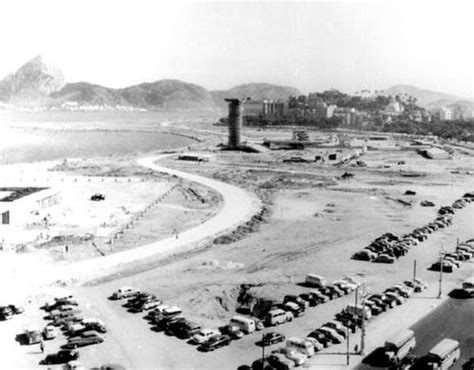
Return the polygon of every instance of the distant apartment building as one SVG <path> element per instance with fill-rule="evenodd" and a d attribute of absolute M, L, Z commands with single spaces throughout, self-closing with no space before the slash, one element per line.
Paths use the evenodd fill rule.
<path fill-rule="evenodd" d="M 341 107 L 335 109 L 333 115 L 337 117 L 341 117 L 342 119 L 342 124 L 345 125 L 355 125 L 357 122 L 357 112 L 355 108 Z"/>
<path fill-rule="evenodd" d="M 243 115 L 246 116 L 259 116 L 263 115 L 263 102 L 261 101 L 253 100 L 249 100 L 248 102 L 247 100 L 243 106 Z"/>
<path fill-rule="evenodd" d="M 453 112 L 451 109 L 447 108 L 440 108 L 436 114 L 439 120 L 444 121 L 448 121 L 453 119 Z"/>
<path fill-rule="evenodd" d="M 288 110 L 288 104 L 289 103 L 281 101 L 265 100 L 263 101 L 262 114 L 265 116 L 283 116 L 287 114 Z"/>

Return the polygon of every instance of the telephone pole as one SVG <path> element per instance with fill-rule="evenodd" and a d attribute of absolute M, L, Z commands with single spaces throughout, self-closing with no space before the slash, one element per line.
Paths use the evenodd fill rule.
<path fill-rule="evenodd" d="M 441 245 L 440 256 L 440 262 L 439 260 L 440 266 L 439 285 L 438 299 L 442 298 L 442 281 L 443 277 L 444 259 L 444 255 L 445 253 L 442 246 Z"/>

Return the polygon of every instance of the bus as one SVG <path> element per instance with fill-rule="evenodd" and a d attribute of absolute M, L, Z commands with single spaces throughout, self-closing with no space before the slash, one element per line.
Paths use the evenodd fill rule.
<path fill-rule="evenodd" d="M 254 332 L 256 329 L 255 320 L 248 318 L 240 316 L 233 316 L 230 321 L 230 325 L 238 327 L 242 331 L 247 334 Z"/>
<path fill-rule="evenodd" d="M 461 352 L 459 342 L 453 339 L 445 338 L 430 350 L 427 356 L 429 365 L 433 369 L 445 370 L 451 368 L 457 360 L 459 360 Z"/>
<path fill-rule="evenodd" d="M 396 363 L 404 359 L 408 355 L 412 352 L 416 345 L 415 333 L 411 330 L 407 329 L 399 332 L 385 342 L 385 353 L 387 361 L 392 363 Z"/>

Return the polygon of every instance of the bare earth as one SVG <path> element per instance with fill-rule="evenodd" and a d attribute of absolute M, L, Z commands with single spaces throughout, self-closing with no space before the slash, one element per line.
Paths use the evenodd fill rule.
<path fill-rule="evenodd" d="M 457 150 L 452 160 L 428 160 L 411 151 L 401 151 L 393 148 L 367 152 L 362 158 L 368 167 L 353 166 L 354 161 L 337 167 L 327 163 L 282 163 L 283 158 L 297 155 L 314 156 L 317 151 L 281 151 L 252 154 L 216 152 L 210 161 L 198 164 L 176 160 L 176 156 L 165 157 L 158 162 L 165 167 L 229 183 L 256 195 L 260 202 L 254 213 L 265 207 L 269 211 L 246 227 L 225 231 L 231 243 L 218 243 L 209 238 L 193 246 L 193 251 L 178 251 L 163 258 L 153 258 L 121 266 L 121 270 L 105 271 L 94 281 L 65 281 L 46 286 L 32 285 L 25 265 L 36 271 L 37 265 L 46 266 L 120 252 L 167 238 L 181 237 L 182 233 L 218 215 L 222 206 L 222 196 L 206 186 L 142 169 L 132 157 L 109 164 L 104 159 L 80 161 L 63 166 L 56 164 L 37 164 L 21 168 L 24 172 L 68 180 L 63 203 L 54 214 L 57 228 L 72 235 L 94 234 L 94 240 L 67 239 L 71 252 L 63 253 L 63 243 L 50 243 L 24 254 L 7 254 L 0 264 L 2 281 L 9 282 L 19 278 L 19 289 L 8 297 L 26 308 L 24 315 L 0 324 L 0 347 L 5 350 L 7 368 L 34 368 L 42 357 L 36 346 L 20 346 L 14 339 L 28 324 L 44 325 L 38 306 L 60 292 L 71 292 L 77 296 L 86 315 L 105 319 L 109 331 L 103 344 L 80 349 L 81 361 L 87 368 L 107 363 L 119 363 L 129 368 L 186 369 L 234 369 L 243 364 L 250 364 L 261 355 L 261 349 L 255 345 L 261 334 L 255 333 L 214 352 L 203 354 L 184 341 L 153 331 L 140 314 L 129 313 L 119 303 L 106 299 L 117 288 L 130 285 L 157 295 L 166 303 L 181 306 L 184 316 L 206 327 L 224 326 L 235 312 L 244 284 L 254 284 L 250 293 L 257 297 L 280 299 L 286 294 L 302 293 L 306 289 L 297 285 L 309 271 L 324 276 L 329 282 L 350 275 L 364 279 L 369 290 L 375 292 L 412 277 L 413 263 L 417 260 L 417 275 L 429 284 L 430 289 L 405 304 L 372 320 L 367 329 L 366 347 L 367 351 L 380 345 L 393 332 L 412 325 L 441 302 L 436 296 L 439 274 L 426 269 L 437 259 L 441 246 L 448 250 L 454 249 L 457 240 L 473 238 L 474 204 L 456 213 L 452 227 L 440 230 L 391 265 L 350 260 L 351 255 L 385 232 L 404 234 L 433 220 L 439 207 L 450 204 L 465 193 L 474 190 L 474 155 L 467 149 Z M 306 315 L 275 329 L 287 335 L 303 337 L 330 319 L 354 298 L 352 294 L 306 311 Z M 310 368 L 345 368 L 345 345 L 331 347 L 326 351 L 337 354 L 319 355 L 310 360 Z M 473 263 L 469 261 L 453 274 L 445 275 L 444 294 L 474 273 Z M 192 150 L 213 148 L 223 129 L 198 126 L 189 131 L 208 140 Z M 289 130 L 261 131 L 248 129 L 249 140 L 265 137 L 289 137 Z M 104 203 L 91 204 L 85 197 L 97 191 L 108 195 Z M 124 230 L 112 244 L 108 243 L 113 231 L 105 231 L 109 224 Z M 65 341 L 59 338 L 46 344 L 46 352 L 51 353 Z M 421 200 L 432 200 L 436 207 L 420 207 Z M 346 171 L 355 175 L 352 179 L 342 181 L 339 177 Z M 360 341 L 360 332 L 351 336 L 352 346 Z M 361 356 L 351 357 L 351 368 L 361 361 Z M 153 201 L 170 189 L 168 195 L 154 205 Z M 10 178 L 21 169 L 9 167 Z M 403 195 L 407 189 L 417 191 L 415 196 Z M 402 174 L 418 174 L 417 178 Z M 402 159 L 406 164 L 396 165 Z"/>

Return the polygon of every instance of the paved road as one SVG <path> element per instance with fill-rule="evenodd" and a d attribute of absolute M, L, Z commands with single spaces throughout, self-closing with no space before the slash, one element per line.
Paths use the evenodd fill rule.
<path fill-rule="evenodd" d="M 412 327 L 415 333 L 416 339 L 418 343 L 414 351 L 415 356 L 423 356 L 440 341 L 444 338 L 450 338 L 459 341 L 461 345 L 461 358 L 452 369 L 462 369 L 462 365 L 471 357 L 474 357 L 474 299 L 449 299 L 443 304 Z"/>

